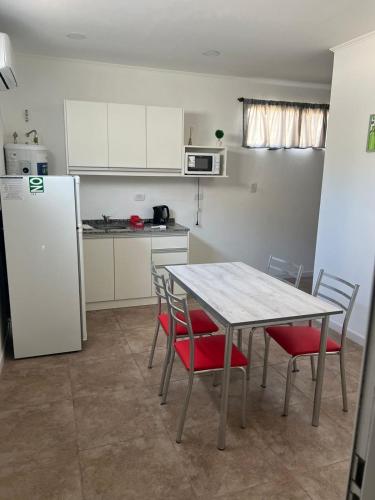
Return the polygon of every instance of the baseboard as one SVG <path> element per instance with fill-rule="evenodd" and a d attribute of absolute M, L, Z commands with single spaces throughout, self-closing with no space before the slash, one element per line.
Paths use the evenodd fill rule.
<path fill-rule="evenodd" d="M 362 346 L 365 346 L 366 338 L 358 332 L 352 329 L 348 328 L 347 331 L 347 338 L 348 338 L 354 342 Z M 331 319 L 329 323 L 330 328 L 331 328 L 336 332 L 341 334 L 342 326 L 340 323 Z"/>
<path fill-rule="evenodd" d="M 121 300 L 100 302 L 90 303 L 86 303 L 86 311 L 102 310 L 107 309 L 128 307 L 141 306 L 156 304 L 157 302 L 157 296 L 140 299 L 127 299 Z"/>

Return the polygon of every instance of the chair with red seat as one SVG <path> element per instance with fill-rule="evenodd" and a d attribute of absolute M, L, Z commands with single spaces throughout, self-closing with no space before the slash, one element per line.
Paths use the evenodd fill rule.
<path fill-rule="evenodd" d="M 294 263 L 294 262 L 270 255 L 265 273 L 283 282 L 296 288 L 299 288 L 300 283 L 303 271 L 303 265 Z M 250 361 L 252 354 L 252 344 L 253 336 L 257 329 L 253 328 L 249 331 L 247 357 Z M 238 330 L 238 346 L 242 351 L 242 330 Z M 248 366 L 248 381 L 250 376 L 250 371 Z M 296 364 L 294 368 L 296 372 L 297 370 Z"/>
<path fill-rule="evenodd" d="M 262 387 L 266 388 L 268 358 L 270 342 L 271 338 L 275 341 L 291 356 L 288 365 L 284 409 L 283 415 L 287 416 L 290 398 L 292 373 L 293 363 L 300 357 L 310 356 L 312 375 L 312 380 L 316 379 L 315 370 L 314 358 L 319 355 L 321 333 L 319 329 L 313 327 L 311 320 L 308 326 L 295 325 L 287 326 L 274 326 L 266 328 L 265 333 L 265 350 Z M 341 385 L 342 389 L 343 407 L 343 411 L 348 412 L 345 367 L 345 343 L 348 324 L 358 291 L 359 285 L 354 285 L 349 282 L 331 274 L 327 273 L 322 269 L 319 274 L 313 294 L 337 305 L 343 309 L 345 313 L 341 334 L 341 342 L 339 343 L 328 337 L 327 344 L 326 355 L 338 355 L 340 360 Z M 322 292 L 322 288 L 328 290 L 329 296 Z M 342 305 L 342 301 L 347 302 Z"/>
<path fill-rule="evenodd" d="M 166 282 L 164 276 L 158 273 L 156 268 L 153 264 L 151 271 L 156 294 L 158 298 L 158 303 L 156 325 L 149 359 L 148 368 L 152 368 L 153 360 L 160 327 L 161 325 L 167 337 L 167 348 L 163 366 L 162 374 L 159 391 L 159 395 L 162 396 L 166 372 L 171 352 L 172 340 L 170 334 L 170 330 L 171 318 L 167 308 L 167 312 L 162 312 L 162 299 L 167 302 L 166 287 Z M 216 332 L 220 329 L 203 310 L 200 309 L 190 310 L 190 318 L 194 335 L 208 335 Z M 187 337 L 188 333 L 187 328 L 182 325 L 178 325 L 176 329 L 176 333 L 178 337 Z"/>
<path fill-rule="evenodd" d="M 182 436 L 185 421 L 193 384 L 194 375 L 210 372 L 217 373 L 223 371 L 224 367 L 225 342 L 226 340 L 225 335 L 217 335 L 201 337 L 194 335 L 191 317 L 188 308 L 186 298 L 181 298 L 172 294 L 167 286 L 167 296 L 172 322 L 172 351 L 168 366 L 162 402 L 165 403 L 166 401 L 175 355 L 177 353 L 183 365 L 187 371 L 189 377 L 187 390 L 183 407 L 177 431 L 176 442 L 180 444 Z M 231 368 L 241 370 L 243 375 L 242 386 L 242 400 L 241 423 L 243 429 L 246 423 L 246 413 L 247 379 L 246 368 L 248 364 L 248 360 L 240 350 L 234 345 L 232 345 Z M 177 333 L 177 326 L 179 326 L 188 331 L 188 338 L 181 338 Z"/>

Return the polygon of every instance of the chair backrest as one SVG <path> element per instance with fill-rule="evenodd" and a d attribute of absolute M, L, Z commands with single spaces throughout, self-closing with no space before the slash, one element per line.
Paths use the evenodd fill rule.
<path fill-rule="evenodd" d="M 280 280 L 297 288 L 299 287 L 301 278 L 303 271 L 303 265 L 296 264 L 290 261 L 285 260 L 271 255 L 269 258 L 268 263 L 266 270 L 266 273 Z"/>
<path fill-rule="evenodd" d="M 314 296 L 322 298 L 342 308 L 345 312 L 341 336 L 341 346 L 343 347 L 345 342 L 348 324 L 359 289 L 359 284 L 353 284 L 337 276 L 328 273 L 321 269 L 319 273 L 313 293 Z"/>
<path fill-rule="evenodd" d="M 161 301 L 163 300 L 167 301 L 167 292 L 166 281 L 164 275 L 158 273 L 156 267 L 153 263 L 151 266 L 151 270 L 152 280 L 155 288 L 155 292 L 158 298 L 158 314 L 162 313 L 161 312 Z"/>
<path fill-rule="evenodd" d="M 180 324 L 186 328 L 188 334 L 190 345 L 190 369 L 192 370 L 194 366 L 194 353 L 195 347 L 193 331 L 186 297 L 177 296 L 173 294 L 170 287 L 170 283 L 167 284 L 166 290 L 168 306 L 172 325 L 171 331 L 173 336 L 173 344 L 176 340 L 176 323 Z"/>

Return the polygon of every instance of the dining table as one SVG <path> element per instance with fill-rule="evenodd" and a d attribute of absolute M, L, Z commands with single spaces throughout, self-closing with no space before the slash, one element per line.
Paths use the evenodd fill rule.
<path fill-rule="evenodd" d="M 188 295 L 192 297 L 218 322 L 224 327 L 226 336 L 217 446 L 219 450 L 224 450 L 226 445 L 226 432 L 230 375 L 230 363 L 234 330 L 247 328 L 251 329 L 302 321 L 321 320 L 320 352 L 319 351 L 313 408 L 312 425 L 317 427 L 319 422 L 329 321 L 330 316 L 344 312 L 338 306 L 309 294 L 242 262 L 225 262 L 223 263 L 191 264 L 170 265 L 165 267 L 169 273 L 172 290 L 175 283 L 185 290 Z"/>

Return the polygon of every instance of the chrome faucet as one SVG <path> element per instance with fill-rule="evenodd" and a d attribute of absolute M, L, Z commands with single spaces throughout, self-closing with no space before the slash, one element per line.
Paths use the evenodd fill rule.
<path fill-rule="evenodd" d="M 111 223 L 110 222 L 110 217 L 112 216 L 102 214 L 102 218 L 104 219 L 104 223 L 107 224 Z"/>
<path fill-rule="evenodd" d="M 39 142 L 39 138 L 36 130 L 34 129 L 32 130 L 31 130 L 25 134 L 27 138 L 28 137 L 32 134 L 34 134 L 33 140 L 34 144 L 38 144 Z"/>

